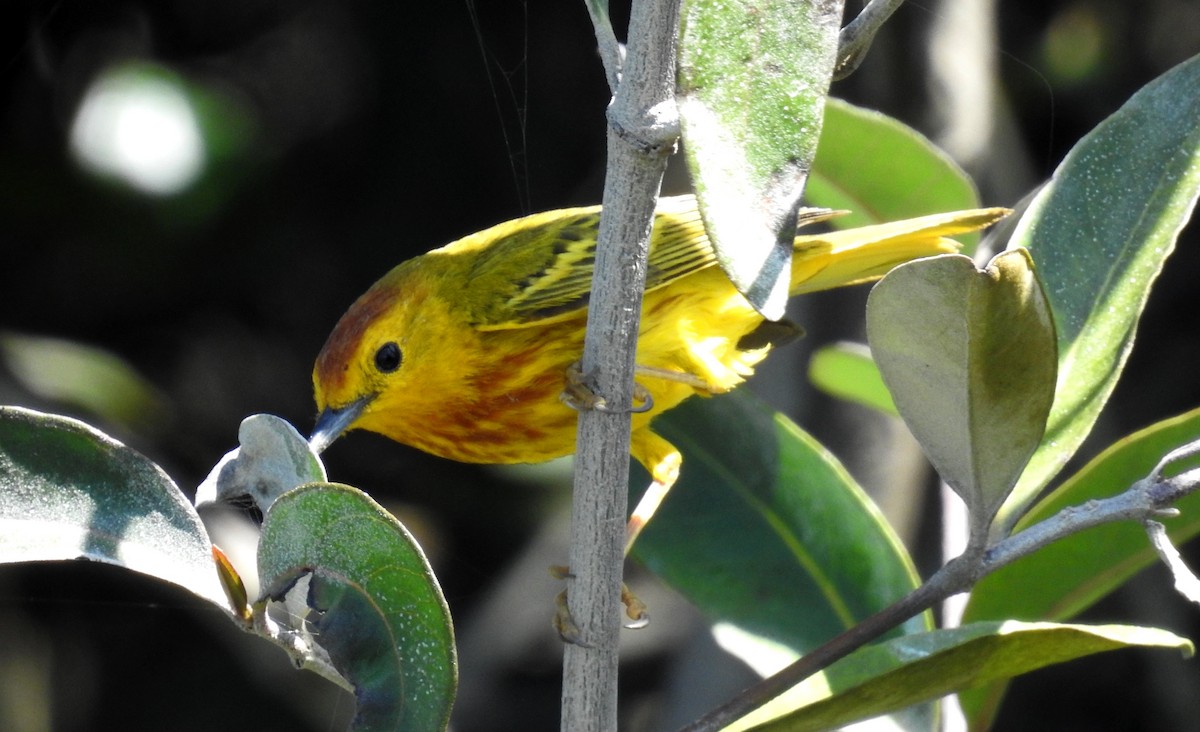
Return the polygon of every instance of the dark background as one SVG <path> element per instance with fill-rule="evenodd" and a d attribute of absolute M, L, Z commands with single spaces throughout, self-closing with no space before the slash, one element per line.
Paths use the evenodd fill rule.
<path fill-rule="evenodd" d="M 598 202 L 603 181 L 606 89 L 583 3 L 540 0 L 426 3 L 241 0 L 126 2 L 10 2 L 0 5 L 0 337 L 0 401 L 80 416 L 149 455 L 189 493 L 235 440 L 239 420 L 257 411 L 278 414 L 306 431 L 313 420 L 309 368 L 328 331 L 355 296 L 396 262 L 523 212 Z M 243 635 L 184 594 L 108 567 L 46 566 L 0 568 L 0 727 L 15 729 L 337 729 L 351 704 L 312 675 L 291 671 L 281 653 Z M 558 657 L 548 622 L 550 593 L 532 597 L 523 616 L 486 621 L 502 575 L 547 519 L 561 524 L 565 488 L 525 481 L 521 474 L 447 463 L 373 436 L 356 434 L 328 452 L 330 474 L 389 503 L 426 541 L 464 640 L 459 730 L 557 729 Z M 999 1 L 997 69 L 1007 137 L 968 164 L 988 205 L 1011 205 L 1053 169 L 1074 142 L 1148 81 L 1200 49 L 1200 11 L 1192 0 L 1035 2 Z M 202 119 L 213 153 L 199 182 L 174 197 L 150 196 L 82 169 L 67 143 L 81 100 L 100 75 L 124 62 L 149 62 L 173 73 L 206 104 Z M 1000 729 L 1178 729 L 1196 714 L 1198 670 L 1168 653 L 1121 652 L 1032 675 L 1015 683 Z M 1195 232 L 1188 231 L 1154 291 L 1126 374 L 1089 448 L 1198 404 L 1200 383 L 1189 375 L 1198 359 Z M 13 336 L 46 336 L 100 348 L 120 358 L 151 385 L 149 401 L 125 416 L 36 392 L 12 364 Z M 892 19 L 863 68 L 833 92 L 939 135 L 925 47 L 936 6 L 913 2 Z M 660 728 L 659 707 L 680 700 L 702 710 L 725 698 L 681 689 L 675 669 L 695 663 L 692 646 L 668 632 L 631 654 L 624 679 L 628 728 Z M 1147 622 L 1199 637 L 1196 611 L 1171 594 L 1167 574 L 1157 567 L 1087 614 L 1088 620 Z M 861 335 L 861 293 L 817 296 L 803 320 L 811 344 Z M 850 452 L 855 441 L 837 430 L 856 423 L 820 397 L 786 396 L 803 426 Z M 919 510 L 914 542 L 937 531 L 936 508 Z M 518 626 L 527 644 L 489 655 Z M 677 169 L 668 185 L 673 193 L 687 187 Z M 850 311 L 850 319 L 811 315 Z"/>

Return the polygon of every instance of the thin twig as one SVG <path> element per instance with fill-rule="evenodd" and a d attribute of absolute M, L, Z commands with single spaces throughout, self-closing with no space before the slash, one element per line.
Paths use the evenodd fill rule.
<path fill-rule="evenodd" d="M 618 41 L 612 28 L 611 20 L 607 11 L 607 3 L 600 0 L 584 0 L 586 5 L 594 28 L 598 49 L 611 93 L 615 95 L 619 86 L 625 55 L 625 47 Z"/>
<path fill-rule="evenodd" d="M 995 544 L 986 554 L 983 560 L 981 577 L 1034 552 L 1047 545 L 1083 530 L 1104 524 L 1125 520 L 1143 521 L 1158 518 L 1177 501 L 1200 487 L 1200 469 L 1193 469 L 1172 478 L 1163 478 L 1158 467 L 1149 476 L 1138 481 L 1128 490 L 1115 496 L 1065 508 L 1057 514 Z"/>
<path fill-rule="evenodd" d="M 838 53 L 834 68 L 833 80 L 838 81 L 852 74 L 865 58 L 876 34 L 889 17 L 903 4 L 904 0 L 871 0 L 855 19 L 841 30 Z"/>
<path fill-rule="evenodd" d="M 840 659 L 949 597 L 968 588 L 972 581 L 973 573 L 963 556 L 946 564 L 926 582 L 896 603 L 865 619 L 799 659 L 779 672 L 761 681 L 703 717 L 682 728 L 679 732 L 714 732 L 723 728 Z"/>

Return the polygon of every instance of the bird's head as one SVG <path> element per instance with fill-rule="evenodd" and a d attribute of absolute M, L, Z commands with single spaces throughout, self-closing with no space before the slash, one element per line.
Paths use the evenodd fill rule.
<path fill-rule="evenodd" d="M 462 360 L 455 350 L 462 328 L 455 328 L 447 302 L 432 295 L 432 283 L 420 278 L 418 269 L 401 265 L 384 277 L 359 298 L 339 320 L 317 358 L 313 372 L 314 396 L 319 415 L 309 443 L 319 452 L 345 432 L 357 428 L 377 432 L 404 443 L 420 445 L 414 434 L 444 406 L 445 393 L 453 393 L 455 364 Z"/>

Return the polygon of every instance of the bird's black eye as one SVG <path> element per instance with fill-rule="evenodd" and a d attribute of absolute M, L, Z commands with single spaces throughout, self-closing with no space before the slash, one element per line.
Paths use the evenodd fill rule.
<path fill-rule="evenodd" d="M 402 359 L 402 355 L 398 345 L 394 342 L 387 342 L 378 349 L 374 358 L 375 365 L 378 370 L 383 373 L 390 373 L 398 369 L 401 364 Z"/>

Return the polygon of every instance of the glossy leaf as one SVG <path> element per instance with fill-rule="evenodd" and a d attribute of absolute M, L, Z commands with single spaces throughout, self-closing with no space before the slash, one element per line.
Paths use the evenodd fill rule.
<path fill-rule="evenodd" d="M 809 680 L 786 693 L 772 704 L 726 729 L 733 730 L 753 729 L 757 732 L 802 732 L 832 729 L 965 689 L 1100 652 L 1132 647 L 1157 647 L 1180 650 L 1187 657 L 1193 653 L 1192 642 L 1164 630 L 1133 626 L 1107 625 L 1063 625 L 1008 621 L 995 623 L 976 623 L 957 628 L 910 635 L 864 648 L 831 666 L 826 672 L 827 680 Z M 792 713 L 770 721 L 762 721 L 771 710 L 808 704 Z M 834 692 L 824 685 L 833 684 Z"/>
<path fill-rule="evenodd" d="M 724 621 L 803 653 L 903 596 L 916 586 L 918 580 L 907 554 L 876 507 L 828 451 L 784 417 L 773 412 L 745 389 L 708 399 L 692 399 L 655 420 L 655 429 L 684 452 L 681 478 L 633 548 L 635 556 L 693 602 L 714 621 Z M 636 494 L 648 484 L 645 472 L 635 467 L 630 482 Z M 925 627 L 919 618 L 906 625 L 908 633 Z"/>
<path fill-rule="evenodd" d="M 1012 617 L 1045 620 L 1068 620 L 1126 582 L 1130 577 L 1158 560 L 1144 530 L 1133 522 L 1119 522 L 1096 527 L 1067 537 L 984 578 L 972 590 L 963 619 L 968 622 Z M 1148 427 L 1115 443 L 1037 504 L 1017 523 L 1016 532 L 1050 517 L 1066 507 L 1118 494 L 1149 474 L 1164 454 L 1178 446 L 1200 438 L 1200 408 Z M 1200 533 L 1200 494 L 1192 494 L 1176 504 L 1182 515 L 1163 520 L 1173 541 L 1179 545 Z M 994 713 L 1005 686 L 995 685 L 963 695 L 962 704 L 971 719 L 984 720 Z M 1200 464 L 1195 460 L 1175 466 L 1178 471 Z"/>
<path fill-rule="evenodd" d="M 312 483 L 286 493 L 274 502 L 264 521 L 258 559 L 260 582 L 270 597 L 279 598 L 306 576 L 309 583 L 308 605 L 317 611 L 313 638 L 327 652 L 335 668 L 354 685 L 358 702 L 353 730 L 438 730 L 446 727 L 458 680 L 452 624 L 444 598 L 420 547 L 394 517 L 360 491 L 344 485 Z"/>
<path fill-rule="evenodd" d="M 917 131 L 886 115 L 858 107 L 837 99 L 828 98 L 825 110 L 825 120 L 806 190 L 806 199 L 813 205 L 849 211 L 847 215 L 831 220 L 830 225 L 839 228 L 852 228 L 940 212 L 979 207 L 979 197 L 972 181 L 950 157 Z M 977 233 L 959 236 L 970 252 L 979 238 Z"/>
<path fill-rule="evenodd" d="M 874 288 L 868 299 L 867 323 L 872 352 L 900 412 L 939 474 L 963 499 L 970 510 L 973 536 L 981 537 L 1041 439 L 1054 388 L 1056 360 L 1054 332 L 1046 302 L 1027 254 L 1017 249 L 995 257 L 983 271 L 962 255 L 947 255 L 910 262 L 895 269 Z"/>
<path fill-rule="evenodd" d="M 0 562 L 18 562 L 85 559 L 116 565 L 177 584 L 231 612 L 218 575 L 209 538 L 191 503 L 159 467 L 139 453 L 82 422 L 18 407 L 0 407 Z"/>
<path fill-rule="evenodd" d="M 833 396 L 860 404 L 891 415 L 899 414 L 868 348 L 864 344 L 850 343 L 839 343 L 819 348 L 813 355 L 809 365 L 809 377 L 811 382 L 823 391 Z"/>
<path fill-rule="evenodd" d="M 999 519 L 1008 527 L 1075 452 L 1086 437 L 1113 388 L 1130 351 L 1139 318 L 1151 288 L 1183 225 L 1189 219 L 1200 189 L 1200 61 L 1200 56 L 1186 61 L 1149 84 L 1075 146 L 1023 216 L 1008 246 L 1029 248 L 1045 288 L 1058 333 L 1060 366 L 1058 389 L 1044 439 Z"/>
<path fill-rule="evenodd" d="M 685 156 L 696 187 L 700 211 L 722 267 L 747 299 L 769 319 L 780 319 L 786 305 L 796 213 L 817 146 L 825 100 L 836 52 L 842 11 L 841 0 L 686 0 L 682 1 L 678 61 L 678 103 Z"/>

